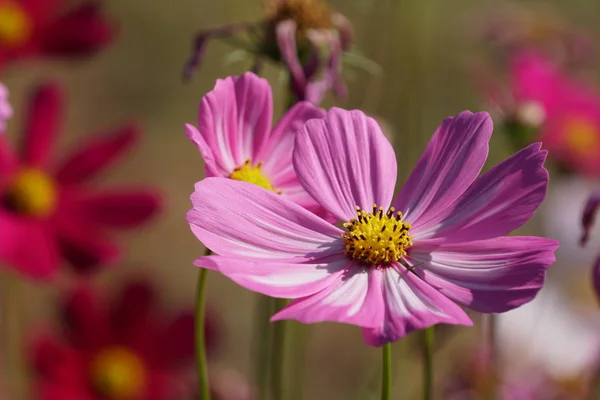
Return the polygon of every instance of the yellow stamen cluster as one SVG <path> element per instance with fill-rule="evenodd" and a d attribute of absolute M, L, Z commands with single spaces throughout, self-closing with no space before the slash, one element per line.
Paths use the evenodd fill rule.
<path fill-rule="evenodd" d="M 300 31 L 308 29 L 329 29 L 333 28 L 332 17 L 332 12 L 323 0 L 273 0 L 266 6 L 266 12 L 269 20 L 275 24 L 282 21 L 290 19 L 296 22 Z"/>
<path fill-rule="evenodd" d="M 0 3 L 0 45 L 8 47 L 14 47 L 21 44 L 30 37 L 32 28 L 30 19 L 26 12 L 18 2 L 8 0 L 8 1 Z"/>
<path fill-rule="evenodd" d="M 144 365 L 138 356 L 128 349 L 123 347 L 109 347 L 98 354 L 92 361 L 90 368 L 90 377 L 94 388 L 103 396 L 112 400 L 126 400 L 143 397 L 147 382 L 146 371 Z"/>
<path fill-rule="evenodd" d="M 55 183 L 51 177 L 41 170 L 31 168 L 27 168 L 18 172 L 9 183 L 2 197 L 3 202 L 5 207 L 14 212 L 34 217 L 43 217 L 47 216 L 53 212 L 56 206 L 57 200 L 57 191 Z"/>
<path fill-rule="evenodd" d="M 267 177 L 262 173 L 261 168 L 263 163 L 259 162 L 257 165 L 253 165 L 251 160 L 247 160 L 243 165 L 238 167 L 231 173 L 230 178 L 236 180 L 248 182 L 256 185 L 279 194 L 282 192 L 275 189 Z"/>
<path fill-rule="evenodd" d="M 373 204 L 373 212 L 367 212 L 356 206 L 357 218 L 343 225 L 348 231 L 341 236 L 345 239 L 345 252 L 351 258 L 371 267 L 385 266 L 393 261 L 397 261 L 407 254 L 406 249 L 412 245 L 412 239 L 409 233 L 411 225 L 402 221 L 402 212 L 396 212 L 392 206 L 386 213 L 383 208 Z"/>

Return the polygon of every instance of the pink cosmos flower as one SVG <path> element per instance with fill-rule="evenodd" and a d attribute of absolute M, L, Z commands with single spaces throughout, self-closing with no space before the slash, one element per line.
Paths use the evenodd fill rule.
<path fill-rule="evenodd" d="M 195 262 L 197 266 L 218 271 L 244 287 L 267 295 L 295 300 L 274 316 L 271 320 L 294 319 L 306 323 L 334 321 L 361 326 L 366 344 L 379 345 L 401 338 L 409 332 L 439 323 L 471 325 L 471 321 L 459 305 L 490 313 L 507 311 L 531 300 L 543 285 L 546 269 L 554 260 L 557 241 L 536 237 L 505 237 L 528 220 L 545 196 L 549 176 L 543 165 L 546 155 L 538 143 L 528 146 L 478 178 L 487 156 L 492 123 L 487 114 L 465 112 L 443 121 L 431 140 L 411 176 L 393 201 L 397 167 L 395 152 L 375 121 L 359 111 L 349 111 L 333 108 L 324 119 L 309 120 L 296 135 L 293 161 L 300 183 L 319 204 L 343 223 L 342 228 L 321 219 L 287 199 L 243 182 L 226 179 L 208 178 L 198 183 L 191 198 L 193 205 L 187 217 L 193 232 L 216 256 L 202 257 Z"/>
<path fill-rule="evenodd" d="M 535 140 L 541 140 L 551 157 L 572 171 L 588 175 L 600 176 L 600 158 L 596 156 L 600 151 L 600 94 L 587 86 L 570 78 L 551 62 L 533 53 L 524 53 L 514 57 L 511 70 L 513 103 L 512 107 L 514 116 L 521 124 L 533 126 L 540 131 Z"/>
<path fill-rule="evenodd" d="M 123 127 L 104 137 L 95 137 L 83 144 L 59 163 L 54 159 L 51 149 L 60 130 L 60 119 L 63 107 L 60 89 L 54 85 L 44 85 L 37 89 L 31 99 L 23 143 L 17 154 L 5 137 L 0 137 L 0 258 L 5 264 L 30 277 L 37 279 L 47 279 L 56 275 L 63 259 L 80 272 L 88 272 L 102 264 L 112 261 L 119 255 L 119 247 L 109 239 L 108 234 L 110 230 L 133 228 L 144 223 L 157 213 L 160 207 L 160 196 L 153 190 L 131 187 L 101 190 L 91 181 L 135 144 L 139 131 L 133 126 Z"/>
<path fill-rule="evenodd" d="M 273 105 L 271 88 L 268 82 L 252 73 L 248 72 L 239 77 L 230 77 L 223 80 L 218 80 L 214 88 L 202 99 L 199 110 L 198 129 L 187 123 L 186 134 L 197 146 L 204 160 L 207 177 L 224 177 L 249 182 L 281 195 L 314 212 L 322 210 L 300 184 L 292 164 L 292 155 L 295 133 L 306 120 L 323 117 L 325 112 L 307 102 L 300 102 L 293 106 L 279 122 L 272 128 Z"/>

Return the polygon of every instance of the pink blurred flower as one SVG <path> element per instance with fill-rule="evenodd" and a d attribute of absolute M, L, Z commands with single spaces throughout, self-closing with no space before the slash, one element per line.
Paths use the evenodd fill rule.
<path fill-rule="evenodd" d="M 274 127 L 272 127 L 273 105 L 271 88 L 268 82 L 252 73 L 246 73 L 239 77 L 230 77 L 223 80 L 218 80 L 214 88 L 201 101 L 198 118 L 198 129 L 189 124 L 185 125 L 188 137 L 196 144 L 204 160 L 207 177 L 223 177 L 250 182 L 263 188 L 279 194 L 318 214 L 322 209 L 303 188 L 299 182 L 292 164 L 292 153 L 296 131 L 309 119 L 324 117 L 325 112 L 307 102 L 301 102 L 293 106 Z"/>
<path fill-rule="evenodd" d="M 247 184 L 227 179 L 209 178 L 197 183 L 187 218 L 196 237 L 218 255 L 200 258 L 194 263 L 200 267 L 217 270 L 246 288 L 275 297 L 296 299 L 271 319 L 294 319 L 306 323 L 335 321 L 361 326 L 366 343 L 377 346 L 398 339 L 412 331 L 440 323 L 471 325 L 471 320 L 456 303 L 481 312 L 504 312 L 530 301 L 543 285 L 546 269 L 554 260 L 555 241 L 537 237 L 505 237 L 528 220 L 545 196 L 549 176 L 543 166 L 546 154 L 537 143 L 527 147 L 478 178 L 488 154 L 488 142 L 492 132 L 492 122 L 487 114 L 464 112 L 443 122 L 430 141 L 422 157 L 404 187 L 393 201 L 397 167 L 394 151 L 375 121 L 359 111 L 347 111 L 333 108 L 324 119 L 309 120 L 296 136 L 293 161 L 300 183 L 320 205 L 344 223 L 342 229 L 321 219 L 285 198 Z"/>
<path fill-rule="evenodd" d="M 63 106 L 60 89 L 55 84 L 38 87 L 31 99 L 23 143 L 18 155 L 4 136 L 0 138 L 0 236 L 0 257 L 3 262 L 19 272 L 36 279 L 46 279 L 56 276 L 63 258 L 79 271 L 86 272 L 105 262 L 113 261 L 119 252 L 118 247 L 107 238 L 108 230 L 134 228 L 149 220 L 160 209 L 160 198 L 154 190 L 126 187 L 100 191 L 91 180 L 116 161 L 125 151 L 136 143 L 139 133 L 134 126 L 123 127 L 104 137 L 95 137 L 85 143 L 58 164 L 50 151 L 60 130 L 60 122 Z"/>
<path fill-rule="evenodd" d="M 37 334 L 31 344 L 31 364 L 35 373 L 33 389 L 37 400 L 96 400 L 115 399 L 148 400 L 172 400 L 189 398 L 191 389 L 185 380 L 185 371 L 193 365 L 194 333 L 194 319 L 192 313 L 187 311 L 171 316 L 161 313 L 154 289 L 145 283 L 135 282 L 127 285 L 113 302 L 109 302 L 99 293 L 86 288 L 80 288 L 69 295 L 62 307 L 61 314 L 64 319 L 63 331 L 59 333 L 48 332 Z M 207 320 L 207 349 L 213 350 L 217 338 L 212 320 Z"/>
<path fill-rule="evenodd" d="M 101 15 L 100 2 L 96 1 L 86 1 L 70 7 L 65 6 L 63 1 L 58 0 L 2 0 L 0 4 L 0 68 L 19 59 L 35 57 L 75 57 L 88 55 L 105 46 L 112 39 L 114 27 Z"/>
<path fill-rule="evenodd" d="M 595 92 L 588 86 L 570 79 L 552 63 L 532 53 L 524 53 L 513 59 L 511 74 L 517 115 L 524 121 L 531 119 L 539 121 L 540 130 L 538 138 L 548 150 L 551 157 L 562 163 L 571 170 L 588 175 L 600 176 L 600 158 L 596 155 L 600 154 L 600 93 Z"/>
<path fill-rule="evenodd" d="M 11 118 L 13 114 L 13 110 L 11 105 L 8 100 L 9 92 L 5 85 L 0 83 L 0 133 L 4 133 L 6 129 L 6 125 L 7 121 Z"/>

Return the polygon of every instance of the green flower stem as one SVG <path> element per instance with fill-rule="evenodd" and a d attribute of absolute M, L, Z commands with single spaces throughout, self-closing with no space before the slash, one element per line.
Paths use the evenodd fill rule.
<path fill-rule="evenodd" d="M 198 275 L 197 292 L 195 316 L 195 337 L 196 341 L 195 346 L 196 358 L 200 397 L 203 400 L 211 400 L 211 395 L 209 377 L 206 353 L 205 328 L 205 300 L 206 282 L 208 270 L 204 268 L 201 268 Z M 212 252 L 207 248 L 205 252 L 205 256 L 209 256 Z"/>
<path fill-rule="evenodd" d="M 434 335 L 435 331 L 433 325 L 423 331 L 423 357 L 424 365 L 423 388 L 423 400 L 431 400 L 433 395 L 433 357 Z"/>
<path fill-rule="evenodd" d="M 258 400 L 264 400 L 268 399 L 268 386 L 269 378 L 271 351 L 270 353 L 273 336 L 273 332 L 272 325 L 269 320 L 271 316 L 275 313 L 275 299 L 262 295 L 258 295 L 257 314 L 257 318 L 255 321 L 255 336 L 254 343 L 256 344 L 255 351 L 252 359 L 256 360 L 255 375 L 255 383 L 258 390 Z"/>
<path fill-rule="evenodd" d="M 392 378 L 392 343 L 386 343 L 382 348 L 382 379 L 381 396 L 381 400 L 391 400 Z"/>
<path fill-rule="evenodd" d="M 273 323 L 273 344 L 271 358 L 270 376 L 271 400 L 287 400 L 285 384 L 286 359 L 285 355 L 286 351 L 286 335 L 289 323 L 288 321 L 278 321 Z M 288 301 L 285 299 L 274 299 L 276 309 L 279 310 L 286 306 Z"/>

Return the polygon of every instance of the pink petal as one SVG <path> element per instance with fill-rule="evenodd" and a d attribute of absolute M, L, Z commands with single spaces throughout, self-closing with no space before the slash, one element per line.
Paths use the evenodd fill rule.
<path fill-rule="evenodd" d="M 292 87 L 296 87 L 298 91 L 303 91 L 307 83 L 305 73 L 298 57 L 298 50 L 296 40 L 297 28 L 298 30 L 297 23 L 292 19 L 288 19 L 277 23 L 275 28 L 278 47 L 283 61 L 286 65 L 291 75 L 292 83 Z"/>
<path fill-rule="evenodd" d="M 548 181 L 548 172 L 543 166 L 547 154 L 546 150 L 540 150 L 541 143 L 534 143 L 499 164 L 477 179 L 455 203 L 430 221 L 424 222 L 418 221 L 412 226 L 413 239 L 441 238 L 452 241 L 466 241 L 487 239 L 505 235 L 519 227 L 529 219 L 545 197 Z"/>
<path fill-rule="evenodd" d="M 395 201 L 393 206 L 405 214 L 405 220 L 412 224 L 422 220 L 427 221 L 451 205 L 464 192 L 480 173 L 488 154 L 488 143 L 493 130 L 491 118 L 485 112 L 473 114 L 467 110 L 454 117 L 446 118 L 438 128 L 413 171 Z"/>
<path fill-rule="evenodd" d="M 157 310 L 156 305 L 156 297 L 154 291 L 150 285 L 143 281 L 129 283 L 122 291 L 117 299 L 111 306 L 111 327 L 116 340 L 127 346 L 138 348 L 143 346 L 136 346 L 143 342 L 147 348 L 153 345 L 154 333 L 149 327 L 156 315 Z"/>
<path fill-rule="evenodd" d="M 376 204 L 387 209 L 391 202 L 396 181 L 397 168 L 395 155 L 392 147 L 375 121 L 360 111 L 348 111 L 333 107 L 324 119 L 309 120 L 297 134 L 293 158 L 299 181 L 311 196 L 324 208 L 339 219 L 348 221 L 356 216 L 356 205 L 366 210 L 371 209 Z"/>
<path fill-rule="evenodd" d="M 95 137 L 91 139 L 68 157 L 62 163 L 57 170 L 56 179 L 63 184 L 78 184 L 93 177 L 105 169 L 113 163 L 138 141 L 139 133 L 139 129 L 135 126 L 131 125 L 119 129 L 110 135 L 103 137 Z"/>
<path fill-rule="evenodd" d="M 189 124 L 185 124 L 186 135 L 197 147 L 204 161 L 205 167 L 205 177 L 227 177 L 231 174 L 231 170 L 225 170 L 220 167 L 216 160 L 210 147 L 206 142 L 198 130 L 193 126 Z"/>
<path fill-rule="evenodd" d="M 386 343 L 395 341 L 415 330 L 423 329 L 439 323 L 455 324 L 471 326 L 472 322 L 462 309 L 417 276 L 399 265 L 383 269 L 383 292 L 385 307 L 385 315 L 383 323 L 374 329 L 363 329 L 363 336 L 366 343 L 373 346 L 380 346 Z"/>
<path fill-rule="evenodd" d="M 80 205 L 83 209 L 86 221 L 96 226 L 103 226 L 123 229 L 136 227 L 146 222 L 160 211 L 162 205 L 161 197 L 153 191 L 149 190 L 141 190 L 137 191 L 130 189 L 125 189 L 121 190 L 115 190 L 89 195 L 79 201 Z"/>
<path fill-rule="evenodd" d="M 271 128 L 273 110 L 271 89 L 268 82 L 252 73 L 248 72 L 238 77 L 229 77 L 223 80 L 218 80 L 213 90 L 204 97 L 200 105 L 198 123 L 198 131 L 204 142 L 196 141 L 198 147 L 206 146 L 210 149 L 218 167 L 229 174 L 238 166 L 249 160 L 254 158 L 268 139 Z"/>
<path fill-rule="evenodd" d="M 263 169 L 273 181 L 274 187 L 279 187 L 277 183 L 282 183 L 287 181 L 289 177 L 295 177 L 292 161 L 292 155 L 296 133 L 301 129 L 305 122 L 312 119 L 325 117 L 326 112 L 308 102 L 303 101 L 295 104 L 282 118 L 274 127 L 269 137 L 269 140 L 256 156 L 258 161 L 264 161 Z"/>
<path fill-rule="evenodd" d="M 31 166 L 42 167 L 47 164 L 51 149 L 59 132 L 63 105 L 62 95 L 58 85 L 48 84 L 39 87 L 33 95 L 29 104 L 28 114 L 22 150 L 22 158 L 24 163 Z"/>
<path fill-rule="evenodd" d="M 497 238 L 466 243 L 444 244 L 438 246 L 416 245 L 409 252 L 410 259 L 423 280 L 439 290 L 446 296 L 460 304 L 480 312 L 491 313 L 504 312 L 517 307 L 533 299 L 544 283 L 547 268 L 555 261 L 554 252 L 558 246 L 558 242 L 549 239 L 536 237 L 501 237 Z"/>
<path fill-rule="evenodd" d="M 290 319 L 294 319 L 304 323 L 314 323 L 328 321 L 346 323 L 364 327 L 375 327 L 381 325 L 384 315 L 384 309 L 382 287 L 382 273 L 377 269 L 369 270 L 351 262 L 344 271 L 333 280 L 320 292 L 304 297 L 295 300 L 271 318 L 271 321 Z"/>
<path fill-rule="evenodd" d="M 216 256 L 202 257 L 195 261 L 196 266 L 218 271 L 240 285 L 250 290 L 273 297 L 282 298 L 296 298 L 312 295 L 328 287 L 334 280 L 339 279 L 344 275 L 342 270 L 351 262 L 341 255 L 331 260 L 309 263 L 302 263 L 280 262 L 265 260 L 258 260 L 254 261 L 244 258 Z"/>
<path fill-rule="evenodd" d="M 184 367 L 190 364 L 194 359 L 194 340 L 195 322 L 193 312 L 180 314 L 164 328 L 158 337 L 157 345 L 153 350 L 157 365 L 162 369 Z M 214 338 L 210 336 L 210 332 L 211 324 L 206 321 L 205 330 L 207 351 L 210 355 L 213 344 L 209 341 Z"/>
<path fill-rule="evenodd" d="M 195 191 L 191 197 L 193 208 L 187 213 L 187 220 L 195 236 L 217 254 L 225 256 L 280 260 L 288 259 L 293 261 L 309 260 L 343 252 L 342 231 L 294 203 L 278 195 L 250 183 L 221 178 L 208 178 L 196 184 Z"/>

